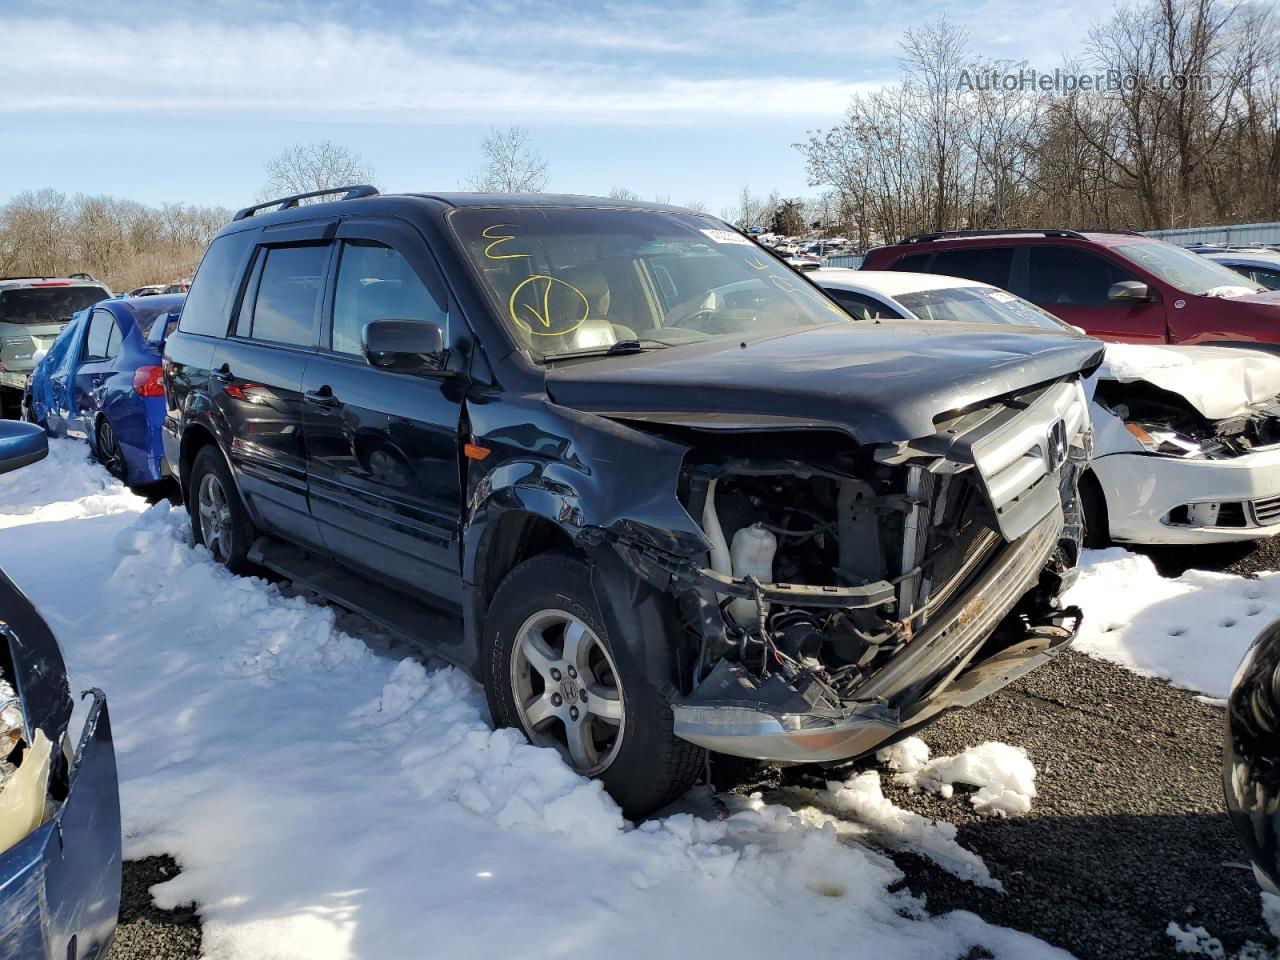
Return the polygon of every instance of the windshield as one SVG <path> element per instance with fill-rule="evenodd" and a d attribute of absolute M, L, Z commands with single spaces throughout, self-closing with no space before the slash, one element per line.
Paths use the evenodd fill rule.
<path fill-rule="evenodd" d="M 1065 323 L 1031 303 L 1003 290 L 984 287 L 964 287 L 929 290 L 899 295 L 894 298 L 919 319 L 974 323 L 993 323 L 1025 327 L 1040 327 L 1061 331 L 1070 329 Z"/>
<path fill-rule="evenodd" d="M 657 348 L 721 338 L 753 336 L 824 324 L 853 322 L 836 304 L 752 242 L 714 219 L 687 214 L 591 208 L 458 209 L 449 221 L 491 293 L 501 318 L 536 359 L 602 352 L 610 347 Z"/>
<path fill-rule="evenodd" d="M 72 314 L 110 296 L 104 288 L 91 286 L 53 286 L 9 289 L 0 292 L 0 322 L 30 324 L 64 322 L 70 319 Z"/>
<path fill-rule="evenodd" d="M 1173 287 L 1193 295 L 1238 295 L 1261 292 L 1263 288 L 1224 266 L 1203 256 L 1164 242 L 1119 243 L 1113 247 L 1116 252 L 1128 258 Z"/>

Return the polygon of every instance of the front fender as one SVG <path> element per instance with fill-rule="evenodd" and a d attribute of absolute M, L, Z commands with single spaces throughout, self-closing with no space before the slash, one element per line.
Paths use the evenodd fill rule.
<path fill-rule="evenodd" d="M 492 466 L 482 471 L 473 467 L 467 479 L 467 506 L 463 532 L 463 578 L 474 585 L 477 560 L 483 554 L 486 532 L 506 511 L 519 510 L 547 519 L 558 526 L 575 543 L 585 545 L 599 540 L 602 532 L 611 531 L 645 539 L 661 549 L 687 556 L 706 551 L 709 547 L 699 527 L 680 502 L 677 489 L 682 462 L 688 447 L 609 420 L 556 405 L 541 398 L 522 398 L 518 402 L 471 405 L 467 411 L 475 443 L 491 451 Z"/>

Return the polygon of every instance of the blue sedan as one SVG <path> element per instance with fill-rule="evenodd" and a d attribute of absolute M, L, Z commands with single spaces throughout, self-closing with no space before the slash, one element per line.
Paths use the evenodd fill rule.
<path fill-rule="evenodd" d="M 186 294 L 107 300 L 75 315 L 34 370 L 24 410 L 28 418 L 43 425 L 51 435 L 86 438 L 96 456 L 114 476 L 131 485 L 142 486 L 158 482 L 168 475 L 159 433 L 165 410 L 161 364 L 164 340 L 174 326 Z"/>

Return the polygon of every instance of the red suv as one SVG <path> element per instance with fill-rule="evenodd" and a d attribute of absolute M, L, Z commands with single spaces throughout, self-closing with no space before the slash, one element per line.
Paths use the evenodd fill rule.
<path fill-rule="evenodd" d="M 1228 268 L 1178 246 L 1128 231 L 1079 232 L 1065 229 L 929 232 L 868 252 L 861 269 L 910 271 L 962 277 L 1006 288 L 1097 337 L 1120 342 L 1195 343 L 1242 341 L 1280 344 L 1280 291 L 1269 291 Z"/>

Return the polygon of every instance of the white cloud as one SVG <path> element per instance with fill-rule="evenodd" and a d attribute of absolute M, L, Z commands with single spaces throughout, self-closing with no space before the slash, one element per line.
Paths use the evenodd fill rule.
<path fill-rule="evenodd" d="M 840 78 L 768 76 L 747 72 L 703 79 L 613 62 L 571 57 L 550 43 L 544 56 L 536 43 L 513 46 L 494 40 L 487 54 L 458 54 L 427 30 L 397 34 L 336 24 L 197 27 L 190 21 L 128 27 L 104 27 L 30 19 L 6 23 L 5 80 L 0 112 L 69 109 L 92 111 L 246 111 L 312 118 L 327 116 L 420 122 L 454 119 L 562 119 L 625 122 L 687 122 L 749 117 L 838 115 L 858 85 Z"/>

